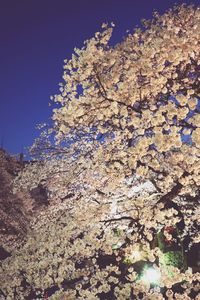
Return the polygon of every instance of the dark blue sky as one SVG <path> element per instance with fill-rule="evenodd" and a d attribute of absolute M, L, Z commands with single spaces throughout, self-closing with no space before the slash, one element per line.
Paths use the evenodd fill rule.
<path fill-rule="evenodd" d="M 135 26 L 140 24 L 142 18 L 152 18 L 152 11 L 155 9 L 162 13 L 176 3 L 191 3 L 191 1 L 153 0 L 0 0 L 0 139 L 5 149 L 12 153 L 17 153 L 21 152 L 23 148 L 31 145 L 38 132 L 35 128 L 37 124 L 48 120 L 51 115 L 51 110 L 48 105 L 50 96 L 54 94 L 58 93 L 58 83 L 62 81 L 63 65 L 63 59 L 71 57 L 74 47 L 82 47 L 84 40 L 92 37 L 95 32 L 99 31 L 102 23 L 113 21 L 116 25 L 114 32 L 113 42 L 119 42 L 125 34 L 127 29 L 132 30 Z M 193 0 L 194 4 L 200 5 L 200 0 Z"/>

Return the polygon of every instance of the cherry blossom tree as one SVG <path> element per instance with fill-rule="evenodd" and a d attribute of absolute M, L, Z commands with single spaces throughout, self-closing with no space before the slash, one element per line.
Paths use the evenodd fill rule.
<path fill-rule="evenodd" d="M 199 227 L 199 210 L 200 162 L 199 158 L 200 136 L 199 76 L 200 72 L 200 9 L 192 6 L 181 5 L 170 10 L 161 16 L 156 12 L 152 20 L 143 22 L 143 27 L 127 35 L 122 42 L 113 47 L 110 42 L 114 25 L 103 24 L 102 32 L 97 32 L 94 37 L 86 41 L 83 49 L 75 49 L 71 59 L 65 61 L 63 78 L 64 82 L 60 85 L 60 93 L 52 98 L 55 105 L 52 118 L 53 126 L 43 131 L 40 141 L 36 141 L 31 151 L 44 156 L 37 161 L 27 165 L 14 184 L 18 189 L 25 188 L 30 190 L 39 184 L 45 185 L 49 192 L 50 204 L 34 221 L 26 242 L 15 256 L 8 259 L 2 267 L 4 271 L 2 293 L 17 297 L 24 295 L 33 299 L 44 296 L 53 299 L 198 299 L 200 274 L 187 262 L 188 251 L 200 242 Z M 9 285 L 5 284 L 12 278 L 16 278 Z"/>

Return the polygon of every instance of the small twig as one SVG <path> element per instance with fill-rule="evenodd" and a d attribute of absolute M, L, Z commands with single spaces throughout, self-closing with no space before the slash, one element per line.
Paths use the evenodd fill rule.
<path fill-rule="evenodd" d="M 124 216 L 119 218 L 114 218 L 107 220 L 99 221 L 104 223 L 113 222 L 125 220 L 129 220 L 133 222 L 133 221 L 137 221 L 138 220 L 131 218 L 133 217 L 128 216 Z"/>

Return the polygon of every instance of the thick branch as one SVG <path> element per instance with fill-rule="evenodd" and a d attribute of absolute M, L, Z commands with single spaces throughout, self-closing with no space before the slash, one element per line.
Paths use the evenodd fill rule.
<path fill-rule="evenodd" d="M 178 196 L 178 195 L 181 190 L 183 186 L 179 181 L 171 190 L 171 191 L 161 197 L 159 201 L 158 200 L 157 204 L 160 203 L 166 204 L 170 202 L 177 196 Z"/>

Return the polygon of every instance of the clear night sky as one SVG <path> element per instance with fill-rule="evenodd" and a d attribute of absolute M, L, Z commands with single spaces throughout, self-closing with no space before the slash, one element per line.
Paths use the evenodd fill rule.
<path fill-rule="evenodd" d="M 152 11 L 155 9 L 162 13 L 176 3 L 192 3 L 188 1 L 157 0 L 0 0 L 0 139 L 5 149 L 12 153 L 17 153 L 21 152 L 23 148 L 31 145 L 38 132 L 35 128 L 37 124 L 48 120 L 51 115 L 51 110 L 48 105 L 50 96 L 54 94 L 58 93 L 58 83 L 62 81 L 63 63 L 63 59 L 71 57 L 74 47 L 82 47 L 84 40 L 92 37 L 95 32 L 99 31 L 102 23 L 113 21 L 116 25 L 114 32 L 113 42 L 119 42 L 125 34 L 127 29 L 132 30 L 135 26 L 140 24 L 140 20 L 144 18 L 148 19 L 152 17 Z M 200 4 L 200 0 L 192 1 L 196 5 Z"/>

